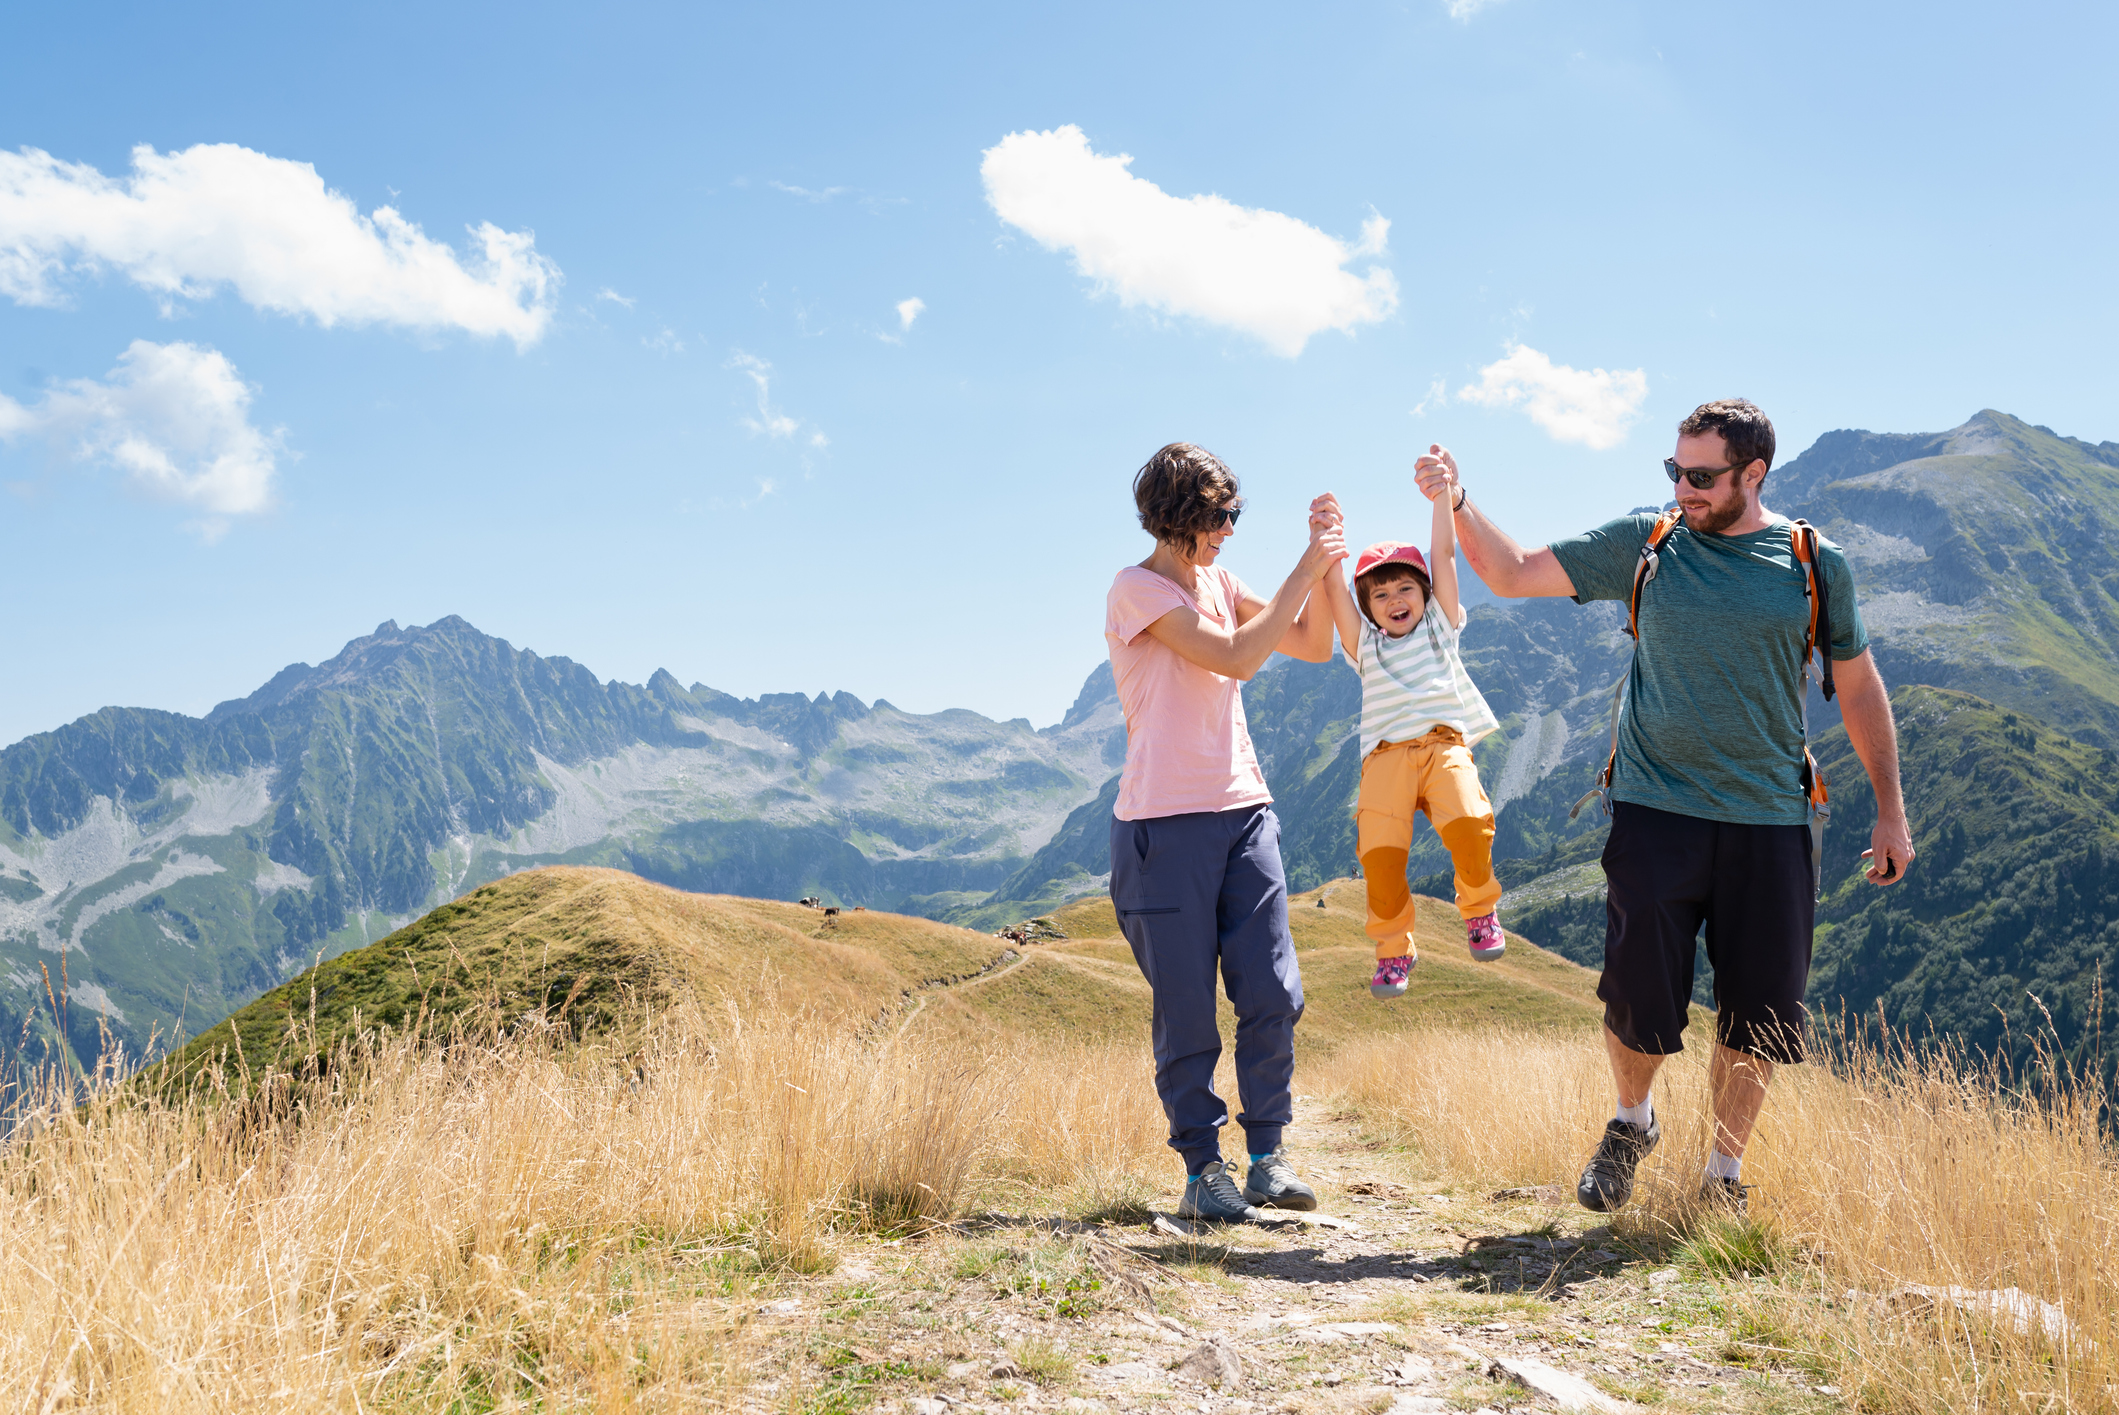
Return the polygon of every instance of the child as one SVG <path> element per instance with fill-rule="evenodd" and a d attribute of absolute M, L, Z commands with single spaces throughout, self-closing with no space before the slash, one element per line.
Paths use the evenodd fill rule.
<path fill-rule="evenodd" d="M 1342 647 L 1362 676 L 1361 746 L 1363 761 L 1357 808 L 1357 851 L 1366 885 L 1369 932 L 1379 960 L 1370 987 L 1377 999 L 1401 997 L 1417 959 L 1411 936 L 1415 910 L 1406 875 L 1416 809 L 1425 811 L 1454 861 L 1456 903 L 1466 922 L 1471 958 L 1484 962 L 1502 956 L 1506 945 L 1494 911 L 1503 889 L 1492 873 L 1493 810 L 1478 778 L 1470 748 L 1499 725 L 1462 665 L 1457 646 L 1465 618 L 1457 593 L 1453 518 L 1447 490 L 1432 503 L 1432 570 L 1414 545 L 1385 541 L 1367 548 L 1356 561 L 1353 592 L 1336 570 L 1324 577 Z"/>

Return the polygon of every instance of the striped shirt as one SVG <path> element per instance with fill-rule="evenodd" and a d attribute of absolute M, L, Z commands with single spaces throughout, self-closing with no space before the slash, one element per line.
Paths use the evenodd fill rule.
<path fill-rule="evenodd" d="M 1470 680 L 1458 654 L 1460 631 L 1450 625 L 1430 598 L 1420 623 L 1405 636 L 1392 640 L 1363 617 L 1356 665 L 1362 677 L 1361 750 L 1364 758 L 1383 741 L 1402 742 L 1421 736 L 1439 724 L 1461 731 L 1468 747 L 1499 728 L 1489 705 Z"/>

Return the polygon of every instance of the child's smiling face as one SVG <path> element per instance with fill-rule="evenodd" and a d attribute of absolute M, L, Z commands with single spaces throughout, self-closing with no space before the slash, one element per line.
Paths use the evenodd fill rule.
<path fill-rule="evenodd" d="M 1387 636 L 1397 638 L 1409 633 L 1425 611 L 1426 595 L 1419 580 L 1408 574 L 1378 583 L 1372 582 L 1367 591 L 1367 609 L 1372 619 Z"/>

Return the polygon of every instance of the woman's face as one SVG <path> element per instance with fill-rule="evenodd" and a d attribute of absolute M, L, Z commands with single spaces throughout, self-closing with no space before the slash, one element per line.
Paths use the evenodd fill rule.
<path fill-rule="evenodd" d="M 1236 518 L 1242 508 L 1239 501 L 1233 507 L 1223 509 L 1215 526 L 1210 530 L 1193 533 L 1193 549 L 1187 558 L 1195 565 L 1205 567 L 1213 565 L 1224 542 L 1234 534 Z"/>

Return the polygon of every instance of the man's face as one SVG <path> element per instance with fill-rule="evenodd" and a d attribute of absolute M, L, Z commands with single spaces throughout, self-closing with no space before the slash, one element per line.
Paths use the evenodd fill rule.
<path fill-rule="evenodd" d="M 1724 473 L 1705 489 L 1694 488 L 1688 479 L 1681 477 L 1673 489 L 1688 528 L 1697 533 L 1719 534 L 1744 516 L 1748 503 L 1743 484 L 1748 469 L 1742 468 Z M 1719 469 L 1730 464 L 1724 437 L 1712 432 L 1679 436 L 1674 456 L 1681 469 Z"/>

